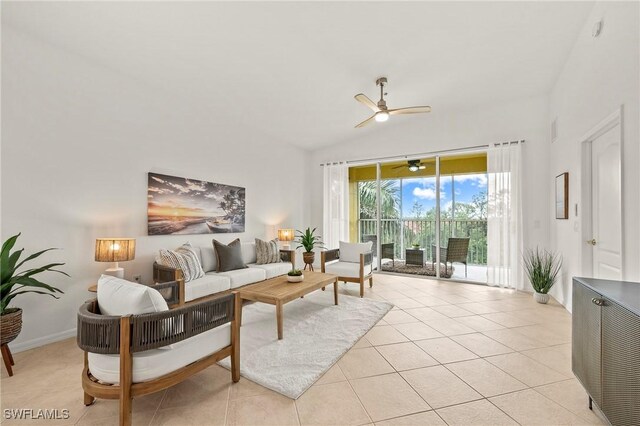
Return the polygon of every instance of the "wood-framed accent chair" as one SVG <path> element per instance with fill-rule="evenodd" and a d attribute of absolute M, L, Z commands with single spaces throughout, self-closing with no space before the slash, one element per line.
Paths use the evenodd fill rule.
<path fill-rule="evenodd" d="M 461 263 L 465 265 L 465 279 L 467 276 L 467 262 L 468 250 L 470 238 L 468 237 L 460 238 L 456 237 L 448 238 L 447 247 L 440 247 L 440 261 L 445 263 L 445 274 L 448 274 L 447 264 L 451 263 L 453 274 L 453 262 Z M 436 246 L 432 244 L 432 267 L 436 261 Z"/>
<path fill-rule="evenodd" d="M 370 248 L 365 251 L 358 253 L 359 261 L 357 262 L 341 260 L 340 255 L 340 249 L 325 250 L 321 252 L 321 272 L 337 275 L 339 281 L 348 282 L 359 283 L 360 287 L 360 297 L 364 297 L 364 282 L 368 280 L 370 287 L 373 287 L 373 253 Z"/>
<path fill-rule="evenodd" d="M 231 377 L 233 382 L 238 382 L 240 378 L 239 359 L 240 355 L 239 326 L 236 320 L 236 315 L 240 308 L 235 292 L 219 297 L 191 303 L 174 309 L 137 315 L 111 316 L 101 314 L 97 299 L 86 302 L 78 311 L 77 344 L 84 352 L 84 368 L 82 374 L 82 385 L 84 392 L 84 405 L 94 404 L 96 398 L 120 400 L 120 425 L 130 425 L 132 418 L 132 399 L 138 397 L 163 390 L 181 382 L 226 357 L 231 357 Z M 177 287 L 177 282 L 169 283 Z"/>
<path fill-rule="evenodd" d="M 381 243 L 381 259 L 392 259 L 392 264 L 395 268 L 395 245 L 392 241 L 391 243 Z M 372 248 L 373 256 L 376 257 L 377 255 L 377 235 L 362 235 L 362 242 L 372 242 Z"/>

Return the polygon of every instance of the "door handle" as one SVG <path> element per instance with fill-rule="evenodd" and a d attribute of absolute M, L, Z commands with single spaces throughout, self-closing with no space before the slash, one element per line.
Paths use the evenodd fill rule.
<path fill-rule="evenodd" d="M 593 303 L 598 306 L 603 306 L 605 305 L 605 301 L 603 299 L 593 298 L 592 299 L 592 303 Z"/>
<path fill-rule="evenodd" d="M 586 242 L 591 245 L 595 246 L 597 243 L 596 239 L 594 238 L 595 239 L 587 240 Z"/>

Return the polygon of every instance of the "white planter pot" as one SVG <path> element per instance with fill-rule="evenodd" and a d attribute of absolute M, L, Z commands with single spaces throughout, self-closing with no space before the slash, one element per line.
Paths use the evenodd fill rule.
<path fill-rule="evenodd" d="M 296 276 L 291 276 L 287 275 L 287 281 L 291 283 L 298 283 L 303 281 L 304 277 L 304 275 Z"/>
<path fill-rule="evenodd" d="M 533 296 L 535 301 L 538 303 L 545 304 L 547 304 L 549 300 L 550 297 L 549 294 L 545 294 L 536 292 L 534 292 Z"/>

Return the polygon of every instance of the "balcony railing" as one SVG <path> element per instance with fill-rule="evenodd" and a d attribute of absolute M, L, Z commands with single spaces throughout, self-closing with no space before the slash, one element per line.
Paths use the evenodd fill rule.
<path fill-rule="evenodd" d="M 405 248 L 409 248 L 414 244 L 418 244 L 426 250 L 425 259 L 432 259 L 432 245 L 436 245 L 436 221 L 423 219 L 381 219 L 381 243 L 387 243 L 394 242 L 396 259 L 405 259 Z M 468 264 L 487 265 L 487 220 L 461 220 L 441 219 L 441 231 L 440 245 L 445 248 L 449 237 L 470 237 L 468 258 Z M 376 219 L 358 219 L 358 240 L 363 242 L 363 235 L 376 235 Z"/>

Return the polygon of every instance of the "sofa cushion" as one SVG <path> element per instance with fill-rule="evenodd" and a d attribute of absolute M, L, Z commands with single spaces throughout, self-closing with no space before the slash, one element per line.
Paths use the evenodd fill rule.
<path fill-rule="evenodd" d="M 230 278 L 231 288 L 236 288 L 248 284 L 257 282 L 262 281 L 266 279 L 266 271 L 262 269 L 256 268 L 245 268 L 247 269 L 242 269 L 225 272 L 221 272 L 217 274 Z"/>
<path fill-rule="evenodd" d="M 192 281 L 185 284 L 185 301 L 189 301 L 230 289 L 230 280 L 228 277 L 222 276 L 214 272 L 205 273 L 205 276 Z"/>
<path fill-rule="evenodd" d="M 279 262 L 281 263 L 259 264 L 248 264 L 249 268 L 255 268 L 260 269 L 265 271 L 266 275 L 266 279 L 273 278 L 277 276 L 285 275 L 294 268 L 290 262 Z"/>
<path fill-rule="evenodd" d="M 360 274 L 360 264 L 352 262 L 334 261 L 336 262 L 330 262 L 325 264 L 325 273 L 336 275 L 340 277 L 359 278 Z M 367 275 L 372 272 L 372 265 L 365 265 L 364 270 L 364 274 Z"/>
<path fill-rule="evenodd" d="M 340 260 L 344 262 L 349 262 L 360 263 L 360 254 L 372 251 L 372 243 L 371 241 L 364 243 L 350 243 L 341 241 L 339 242 L 340 256 Z"/>
<path fill-rule="evenodd" d="M 115 277 L 107 275 L 102 275 L 98 281 L 97 288 L 97 296 L 100 312 L 104 315 L 123 316 L 166 311 L 169 309 L 165 300 L 157 290 L 151 287 L 131 282 Z"/>
<path fill-rule="evenodd" d="M 243 260 L 245 264 L 256 263 L 257 259 L 256 247 L 255 242 L 245 242 L 241 243 L 242 249 L 242 254 Z"/>
<path fill-rule="evenodd" d="M 213 244 L 215 250 L 217 263 L 217 272 L 223 272 L 247 268 L 246 264 L 243 260 L 242 250 L 242 246 L 239 239 L 236 239 L 227 245 L 224 244 L 214 239 Z"/>
<path fill-rule="evenodd" d="M 179 342 L 172 344 L 172 349 L 154 349 L 133 354 L 132 370 L 133 382 L 137 383 L 152 380 L 177 370 L 230 345 L 231 341 L 230 323 L 220 326 Z M 106 383 L 117 384 L 120 380 L 119 373 L 120 359 L 119 355 L 109 355 L 90 353 L 88 355 L 89 368 L 93 376 Z"/>
<path fill-rule="evenodd" d="M 159 263 L 169 267 L 182 270 L 185 282 L 187 282 L 205 276 L 200 261 L 200 257 L 193 248 L 190 243 L 187 242 L 175 250 L 169 250 L 163 249 L 159 250 Z"/>
<path fill-rule="evenodd" d="M 260 239 L 256 238 L 255 240 L 256 254 L 257 259 L 255 264 L 264 265 L 262 264 L 278 263 L 282 261 L 280 257 L 280 253 L 277 240 L 264 241 Z"/>
<path fill-rule="evenodd" d="M 213 245 L 205 247 L 199 247 L 200 253 L 201 263 L 202 267 L 205 272 L 216 271 L 217 269 L 217 262 L 215 252 Z"/>

